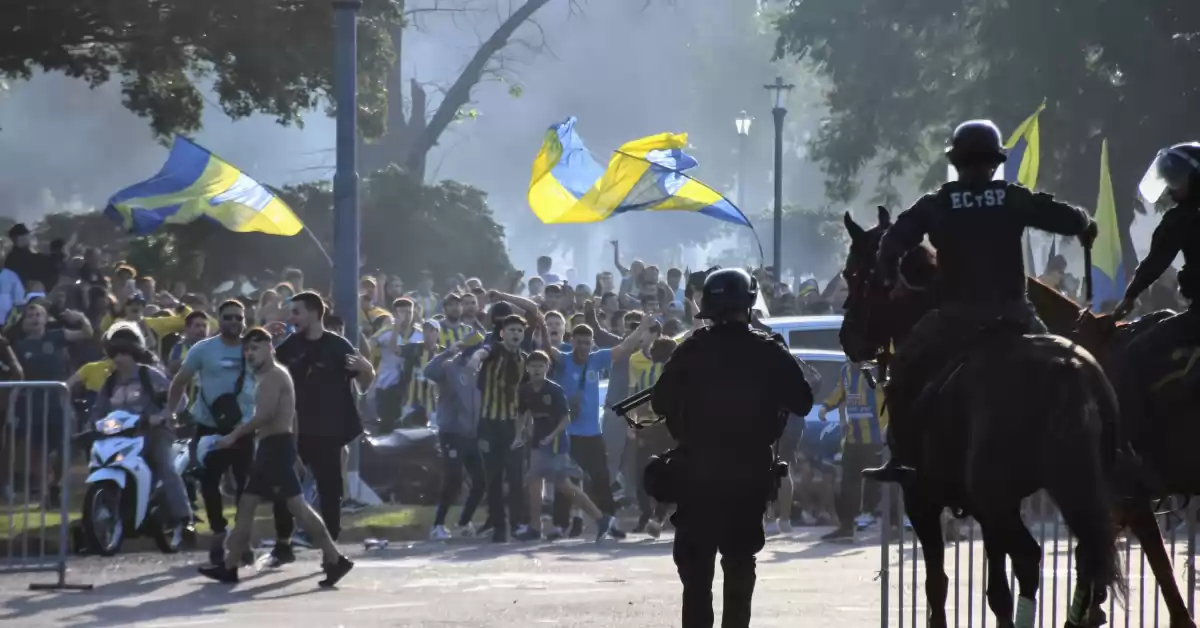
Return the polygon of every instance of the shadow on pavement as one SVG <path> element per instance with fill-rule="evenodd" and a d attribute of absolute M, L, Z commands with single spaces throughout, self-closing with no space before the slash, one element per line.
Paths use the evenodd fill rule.
<path fill-rule="evenodd" d="M 312 589 L 267 598 L 277 600 L 324 591 L 316 586 L 317 573 L 305 573 L 255 586 L 257 580 L 250 569 L 242 569 L 251 578 L 233 586 L 211 582 L 197 574 L 197 565 L 180 565 L 164 571 L 101 585 L 89 592 L 33 593 L 10 599 L 1 607 L 5 612 L 0 618 L 4 622 L 82 607 L 77 613 L 67 618 L 68 624 L 76 628 L 122 625 L 129 625 L 146 620 L 179 617 L 193 618 L 223 614 L 226 606 L 257 598 L 304 580 L 312 580 Z M 194 585 L 182 594 L 161 599 L 131 601 L 150 595 L 164 587 L 190 581 Z"/>

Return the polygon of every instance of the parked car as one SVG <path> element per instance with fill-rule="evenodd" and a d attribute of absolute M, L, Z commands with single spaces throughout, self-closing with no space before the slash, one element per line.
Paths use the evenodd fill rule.
<path fill-rule="evenodd" d="M 838 352 L 842 351 L 839 335 L 843 320 L 842 315 L 818 315 L 816 316 L 789 316 L 765 318 L 760 321 L 774 332 L 780 334 L 791 349 L 814 349 Z"/>

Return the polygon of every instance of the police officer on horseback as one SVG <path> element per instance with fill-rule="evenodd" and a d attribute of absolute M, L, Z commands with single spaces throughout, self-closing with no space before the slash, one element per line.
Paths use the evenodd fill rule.
<path fill-rule="evenodd" d="M 946 153 L 959 178 L 942 186 L 937 192 L 924 196 L 900 216 L 882 238 L 877 256 L 884 283 L 901 291 L 905 283 L 899 269 L 901 260 L 928 235 L 937 252 L 937 278 L 939 307 L 926 313 L 900 345 L 889 366 L 888 398 L 890 460 L 880 468 L 864 470 L 863 477 L 884 482 L 901 482 L 910 478 L 919 459 L 920 427 L 917 419 L 922 393 L 945 374 L 947 363 L 985 331 L 1005 330 L 1017 334 L 1038 334 L 1046 331 L 1027 300 L 1023 240 L 1024 229 L 1032 227 L 1064 236 L 1080 236 L 1089 246 L 1097 231 L 1094 223 L 1083 210 L 1054 200 L 1049 194 L 1035 193 L 1017 184 L 994 180 L 995 171 L 1008 160 L 997 126 L 989 120 L 974 120 L 958 125 Z"/>
<path fill-rule="evenodd" d="M 805 417 L 813 405 L 813 395 L 798 361 L 793 358 L 781 338 L 751 328 L 751 311 L 759 292 L 755 280 L 742 269 L 715 270 L 704 280 L 698 318 L 712 320 L 712 325 L 698 330 L 675 350 L 654 387 L 651 402 L 655 413 L 666 417 L 667 429 L 680 446 L 672 453 L 670 476 L 677 509 L 672 521 L 676 528 L 673 553 L 683 586 L 683 627 L 688 628 L 713 627 L 712 586 L 716 554 L 721 552 L 724 575 L 724 628 L 748 627 L 755 576 L 755 554 L 764 547 L 763 515 L 778 486 L 781 470 L 771 448 L 782 435 L 789 412 Z"/>
<path fill-rule="evenodd" d="M 1153 233 L 1150 251 L 1138 266 L 1122 300 L 1113 313 L 1116 318 L 1125 318 L 1134 308 L 1138 297 L 1158 279 L 1180 253 L 1184 255 L 1184 267 L 1178 274 L 1180 293 L 1191 302 L 1200 296 L 1200 278 L 1194 265 L 1200 263 L 1200 143 L 1191 142 L 1178 144 L 1159 151 L 1139 187 L 1140 194 L 1147 202 L 1158 203 L 1168 196 L 1175 206 L 1165 212 L 1160 223 Z M 1200 342 L 1200 322 L 1191 307 L 1185 312 L 1162 321 L 1150 329 L 1131 346 L 1131 351 L 1150 358 L 1173 347 L 1194 345 Z"/>

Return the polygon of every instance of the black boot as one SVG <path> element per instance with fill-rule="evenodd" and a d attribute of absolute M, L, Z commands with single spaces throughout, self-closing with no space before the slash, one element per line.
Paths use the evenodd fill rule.
<path fill-rule="evenodd" d="M 891 454 L 888 460 L 880 467 L 864 469 L 861 477 L 877 482 L 894 483 L 905 483 L 915 476 L 915 470 L 906 464 L 900 453 L 901 448 L 896 445 L 897 440 L 908 442 L 914 439 L 902 439 L 904 427 L 911 418 L 907 416 L 907 404 L 902 403 L 903 390 L 897 378 L 892 377 L 885 387 L 887 410 L 889 417 L 887 440 Z"/>

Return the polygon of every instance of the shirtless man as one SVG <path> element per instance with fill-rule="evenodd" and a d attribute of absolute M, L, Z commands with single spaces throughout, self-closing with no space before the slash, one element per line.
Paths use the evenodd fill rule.
<path fill-rule="evenodd" d="M 288 371 L 276 363 L 271 335 L 262 328 L 252 328 L 241 338 L 247 365 L 254 370 L 257 381 L 255 413 L 253 419 L 240 425 L 216 444 L 216 448 L 231 447 L 244 435 L 255 434 L 258 442 L 249 480 L 239 502 L 234 528 L 227 538 L 224 563 L 200 567 L 200 573 L 214 580 L 235 584 L 238 580 L 238 557 L 248 549 L 256 509 L 260 503 L 284 499 L 288 509 L 323 552 L 325 579 L 319 582 L 320 587 L 332 587 L 352 569 L 354 563 L 339 553 L 323 521 L 301 496 L 301 486 L 296 471 L 298 457 L 295 436 L 295 389 Z"/>

